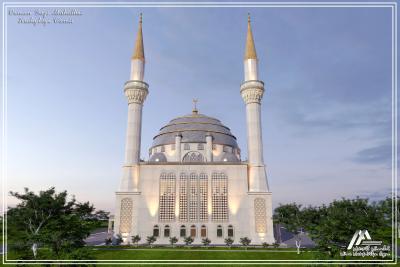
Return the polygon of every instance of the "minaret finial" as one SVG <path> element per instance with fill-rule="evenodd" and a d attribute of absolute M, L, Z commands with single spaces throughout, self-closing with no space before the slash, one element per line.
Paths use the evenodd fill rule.
<path fill-rule="evenodd" d="M 256 49 L 255 48 L 254 41 L 251 28 L 251 24 L 250 13 L 248 13 L 248 26 L 246 42 L 246 46 L 244 58 L 245 60 L 248 59 L 257 59 Z"/>
<path fill-rule="evenodd" d="M 134 59 L 145 60 L 144 51 L 143 39 L 142 28 L 142 13 L 140 13 L 139 22 L 139 26 L 135 44 L 134 52 L 132 58 Z"/>
<path fill-rule="evenodd" d="M 192 112 L 194 114 L 198 114 L 197 104 L 198 100 L 198 99 L 193 99 L 193 104 L 194 106 Z"/>

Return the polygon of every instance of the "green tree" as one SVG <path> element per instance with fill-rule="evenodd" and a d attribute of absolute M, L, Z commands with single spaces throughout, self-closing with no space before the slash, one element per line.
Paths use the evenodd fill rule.
<path fill-rule="evenodd" d="M 232 238 L 229 237 L 224 240 L 224 241 L 226 245 L 227 245 L 230 249 L 234 241 Z"/>
<path fill-rule="evenodd" d="M 174 244 L 178 242 L 178 239 L 174 236 L 175 237 L 171 237 L 170 236 L 169 241 L 173 248 L 174 246 Z"/>
<path fill-rule="evenodd" d="M 14 250 L 25 257 L 29 257 L 28 250 L 32 251 L 30 256 L 37 259 L 39 247 L 46 247 L 50 249 L 53 258 L 62 258 L 76 250 L 84 247 L 84 240 L 98 224 L 98 221 L 94 215 L 95 208 L 89 202 L 83 203 L 79 203 L 73 198 L 69 201 L 66 190 L 57 194 L 54 187 L 53 187 L 45 191 L 40 191 L 38 195 L 26 188 L 24 193 L 10 192 L 10 195 L 16 198 L 19 202 L 16 207 L 10 208 L 7 212 L 7 225 L 9 249 Z"/>
<path fill-rule="evenodd" d="M 189 236 L 190 237 L 186 237 L 184 240 L 184 243 L 188 246 L 193 243 L 194 239 L 193 238 Z"/>
<path fill-rule="evenodd" d="M 342 248 L 345 248 L 356 231 L 366 229 L 371 233 L 379 233 L 381 227 L 385 227 L 384 213 L 379 204 L 374 203 L 370 204 L 368 200 L 359 198 L 353 199 L 343 199 L 334 201 L 327 206 L 320 207 L 313 211 L 310 207 L 307 212 L 312 215 L 306 216 L 304 225 L 312 238 L 317 244 L 320 249 L 328 251 L 332 257 L 336 256 Z M 312 223 L 308 223 L 310 219 Z"/>
<path fill-rule="evenodd" d="M 301 211 L 301 205 L 297 205 L 295 202 L 290 204 L 282 205 L 275 209 L 274 217 L 273 215 L 274 222 L 280 224 L 284 225 L 287 230 L 295 234 L 295 241 L 297 249 L 297 254 L 300 254 L 302 227 L 304 223 Z"/>
<path fill-rule="evenodd" d="M 156 243 L 157 238 L 154 236 L 148 236 L 146 239 L 147 243 L 151 248 L 153 247 L 152 245 L 155 241 Z"/>
<path fill-rule="evenodd" d="M 208 238 L 204 238 L 203 240 L 202 238 L 202 244 L 207 247 L 211 242 L 212 241 Z"/>
<path fill-rule="evenodd" d="M 138 243 L 141 239 L 142 238 L 138 235 L 134 235 L 136 236 L 132 236 L 132 243 L 136 244 L 136 247 L 138 247 Z"/>
<path fill-rule="evenodd" d="M 248 237 L 244 237 L 239 239 L 241 240 L 239 241 L 245 248 L 247 251 L 247 246 L 249 246 L 251 242 L 251 238 L 250 240 Z"/>

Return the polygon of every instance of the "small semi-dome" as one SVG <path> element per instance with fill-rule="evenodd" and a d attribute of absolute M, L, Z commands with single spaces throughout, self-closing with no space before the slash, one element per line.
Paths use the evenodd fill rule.
<path fill-rule="evenodd" d="M 156 153 L 152 155 L 149 160 L 151 162 L 167 162 L 167 159 L 165 155 L 163 154 L 165 153 Z"/>
<path fill-rule="evenodd" d="M 213 139 L 213 144 L 217 144 L 230 146 L 233 148 L 238 148 L 236 137 L 231 133 L 230 129 L 221 123 L 218 119 L 194 112 L 191 114 L 173 119 L 166 125 L 160 129 L 160 131 L 153 139 L 153 147 L 162 145 L 173 144 L 175 143 L 175 135 L 182 135 L 181 143 L 206 143 L 206 135 L 212 135 Z"/>
<path fill-rule="evenodd" d="M 239 162 L 239 160 L 237 156 L 232 153 L 227 152 L 223 152 L 218 158 L 220 158 L 215 160 L 215 161 L 228 162 Z"/>

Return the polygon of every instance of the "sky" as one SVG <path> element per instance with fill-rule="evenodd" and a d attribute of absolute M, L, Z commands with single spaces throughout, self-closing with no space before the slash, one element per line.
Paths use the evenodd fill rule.
<path fill-rule="evenodd" d="M 90 201 L 99 209 L 114 211 L 114 195 L 122 174 L 127 113 L 127 101 L 123 93 L 124 83 L 129 80 L 130 60 L 136 35 L 139 12 L 143 12 L 143 31 L 146 61 L 145 81 L 151 86 L 143 110 L 142 141 L 142 157 L 147 160 L 147 151 L 159 129 L 173 118 L 191 113 L 193 98 L 197 98 L 200 113 L 217 118 L 230 128 L 242 150 L 242 159 L 247 157 L 245 107 L 239 92 L 243 77 L 243 59 L 247 25 L 247 12 L 251 13 L 253 33 L 259 60 L 259 78 L 265 82 L 265 92 L 262 104 L 262 124 L 265 162 L 274 204 L 296 202 L 305 205 L 318 205 L 342 198 L 365 197 L 376 200 L 389 196 L 391 188 L 391 94 L 391 8 L 279 8 L 275 7 L 261 8 L 79 8 L 83 16 L 72 17 L 73 24 L 32 25 L 18 23 L 18 15 L 7 15 L 7 26 L 7 184 L 4 191 L 22 191 L 24 187 L 37 191 L 55 186 L 58 191 L 66 190 L 80 201 Z M 36 8 L 13 8 L 17 11 L 32 11 Z M 8 206 L 15 205 L 15 200 L 8 196 Z"/>

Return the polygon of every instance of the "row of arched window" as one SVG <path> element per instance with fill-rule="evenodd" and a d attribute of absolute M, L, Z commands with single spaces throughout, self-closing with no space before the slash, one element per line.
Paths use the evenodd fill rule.
<path fill-rule="evenodd" d="M 149 150 L 149 154 L 155 153 L 159 150 L 161 152 L 165 152 L 165 146 L 163 145 L 158 147 L 150 148 Z M 234 150 L 234 148 L 230 146 L 224 145 L 223 148 L 223 152 L 228 152 L 232 153 Z M 197 150 L 204 150 L 205 146 L 205 144 L 203 143 L 198 143 L 197 146 Z M 191 150 L 192 146 L 188 143 L 184 143 L 184 150 Z M 213 143 L 212 147 L 213 151 L 217 149 L 217 145 Z M 175 144 L 171 144 L 171 150 L 175 150 L 176 149 Z M 237 153 L 241 154 L 240 153 L 240 149 L 238 148 L 236 148 Z"/>
<path fill-rule="evenodd" d="M 184 222 L 205 222 L 209 220 L 208 207 L 208 178 L 207 174 L 203 173 L 198 174 L 194 172 L 189 174 L 184 172 L 180 173 L 179 181 L 176 181 L 176 177 L 174 173 L 167 173 L 163 172 L 160 177 L 159 202 L 159 220 L 163 222 L 175 221 L 175 203 L 179 201 L 179 221 Z M 214 172 L 211 176 L 211 220 L 215 222 L 224 222 L 228 221 L 228 182 L 226 174 L 218 172 Z M 179 184 L 178 195 L 176 191 L 176 184 Z"/>
<path fill-rule="evenodd" d="M 189 236 L 193 238 L 200 237 L 200 238 L 204 238 L 208 237 L 208 233 L 207 226 L 203 225 L 200 227 L 200 231 L 199 234 L 196 225 L 191 225 L 188 229 L 185 225 L 181 225 L 179 231 L 179 236 L 183 238 Z M 162 236 L 164 237 L 171 237 L 171 228 L 169 225 L 165 225 L 163 231 Z M 161 237 L 161 227 L 157 225 L 156 224 L 153 228 L 153 236 L 157 237 Z M 222 225 L 218 225 L 217 228 L 216 235 L 219 239 L 224 237 L 224 233 Z M 227 226 L 227 237 L 234 237 L 234 229 L 232 225 Z"/>

